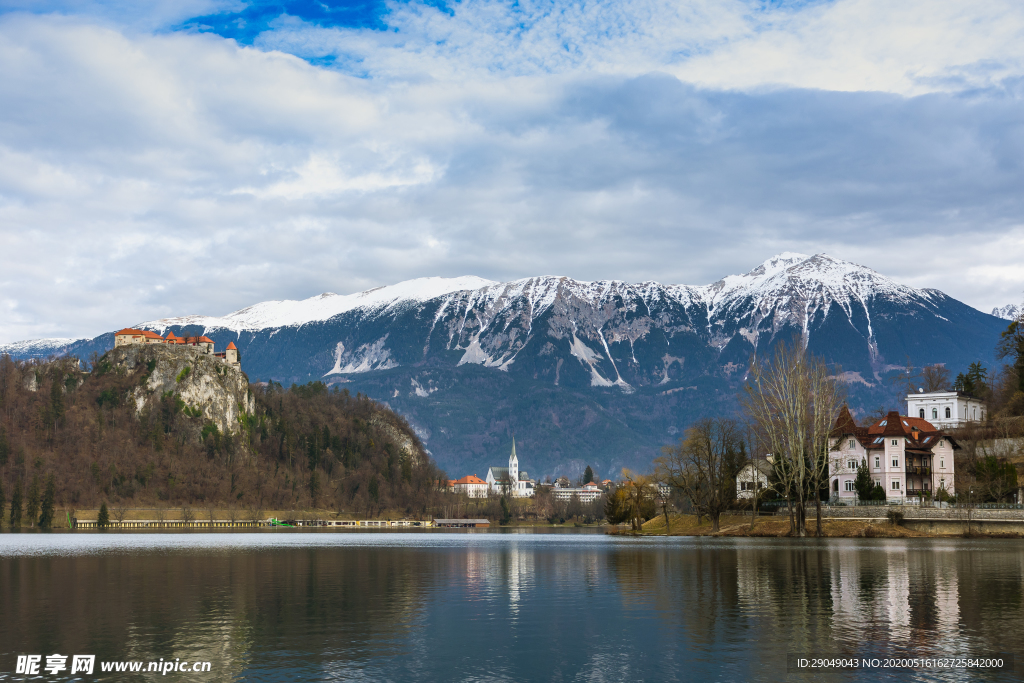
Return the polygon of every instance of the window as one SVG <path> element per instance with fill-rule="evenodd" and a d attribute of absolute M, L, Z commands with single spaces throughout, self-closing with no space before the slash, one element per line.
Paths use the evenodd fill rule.
<path fill-rule="evenodd" d="M 935 419 L 938 417 L 938 413 L 937 408 L 932 408 L 932 418 Z"/>
<path fill-rule="evenodd" d="M 852 439 L 850 440 L 849 441 L 849 449 L 855 449 L 856 443 L 856 441 Z"/>
<path fill-rule="evenodd" d="M 924 481 L 924 490 L 926 491 L 930 490 L 930 483 L 926 481 L 925 483 Z"/>
<path fill-rule="evenodd" d="M 940 469 L 944 469 L 944 459 L 941 459 L 940 462 Z"/>
<path fill-rule="evenodd" d="M 949 419 L 951 416 L 951 411 L 950 407 L 946 407 L 945 410 L 945 418 Z"/>
<path fill-rule="evenodd" d="M 846 481 L 845 484 L 845 489 L 847 492 L 851 492 L 855 490 L 854 487 L 854 482 L 852 481 Z"/>
<path fill-rule="evenodd" d="M 928 467 L 928 457 L 923 457 L 922 460 L 922 466 L 924 467 Z"/>
<path fill-rule="evenodd" d="M 925 409 L 923 408 L 922 407 L 919 411 L 919 417 L 922 419 L 926 418 L 925 417 Z"/>
<path fill-rule="evenodd" d="M 942 439 L 941 438 L 938 444 L 939 447 L 944 447 L 944 440 Z"/>
<path fill-rule="evenodd" d="M 899 462 L 898 458 L 894 457 L 892 460 L 892 465 L 893 467 L 897 467 L 899 466 Z"/>
<path fill-rule="evenodd" d="M 875 459 L 874 465 L 875 469 L 879 469 L 880 467 L 880 457 L 876 456 Z"/>
<path fill-rule="evenodd" d="M 900 482 L 897 480 L 893 480 L 891 483 L 891 489 L 894 490 L 899 490 L 900 488 Z"/>
<path fill-rule="evenodd" d="M 892 442 L 892 446 L 898 446 L 898 439 L 893 439 Z"/>
<path fill-rule="evenodd" d="M 857 469 L 857 461 L 855 460 L 848 460 L 847 465 L 848 469 L 854 470 Z"/>

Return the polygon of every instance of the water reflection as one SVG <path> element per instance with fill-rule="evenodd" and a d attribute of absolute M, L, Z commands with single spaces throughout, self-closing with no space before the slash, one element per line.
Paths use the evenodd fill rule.
<path fill-rule="evenodd" d="M 1021 651 L 1024 635 L 1021 577 L 1024 573 L 1024 545 L 1013 541 L 882 540 L 616 539 L 603 536 L 478 535 L 311 535 L 232 537 L 138 537 L 134 544 L 114 536 L 58 555 L 59 539 L 43 547 L 29 536 L 0 535 L 0 670 L 12 671 L 17 653 L 96 653 L 99 659 L 212 661 L 215 680 L 348 680 L 354 678 L 401 680 L 689 680 L 706 678 L 776 680 L 784 673 L 786 653 L 849 654 L 978 655 Z M 961 673 L 902 675 L 901 679 L 955 680 Z"/>

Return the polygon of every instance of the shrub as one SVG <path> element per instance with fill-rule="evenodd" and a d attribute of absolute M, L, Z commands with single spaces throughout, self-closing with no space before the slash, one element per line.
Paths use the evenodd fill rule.
<path fill-rule="evenodd" d="M 190 366 L 186 365 L 179 373 L 176 378 L 176 382 L 180 383 L 187 378 L 190 372 Z"/>
<path fill-rule="evenodd" d="M 887 511 L 887 516 L 891 524 L 895 526 L 901 525 L 904 519 L 904 515 L 903 512 L 897 509 L 891 509 Z"/>

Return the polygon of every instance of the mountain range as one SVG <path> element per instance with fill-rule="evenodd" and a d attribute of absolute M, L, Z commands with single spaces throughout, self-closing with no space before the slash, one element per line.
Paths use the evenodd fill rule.
<path fill-rule="evenodd" d="M 900 406 L 905 383 L 891 381 L 909 363 L 918 367 L 942 362 L 954 375 L 975 360 L 992 367 L 995 342 L 1007 323 L 932 289 L 910 288 L 865 267 L 828 256 L 783 253 L 745 273 L 700 286 L 610 281 L 585 282 L 555 275 L 501 283 L 474 277 L 417 279 L 352 295 L 323 294 L 303 301 L 266 301 L 222 317 L 194 316 L 160 319 L 133 326 L 165 333 L 208 335 L 221 348 L 232 340 L 241 351 L 243 368 L 253 381 L 275 380 L 286 384 L 320 380 L 384 401 L 408 420 L 449 475 L 482 474 L 488 465 L 502 465 L 514 434 L 522 468 L 535 475 L 579 474 L 588 463 L 602 475 L 615 475 L 621 466 L 647 467 L 663 445 L 674 442 L 697 417 L 735 412 L 751 357 L 770 353 L 776 344 L 798 337 L 812 352 L 841 367 L 854 412 Z M 112 347 L 112 332 L 90 340 L 39 340 L 0 347 L 0 351 L 21 357 L 57 352 L 86 357 Z"/>

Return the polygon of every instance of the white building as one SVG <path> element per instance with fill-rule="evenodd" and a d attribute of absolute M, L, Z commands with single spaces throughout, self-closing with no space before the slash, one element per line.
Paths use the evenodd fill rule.
<path fill-rule="evenodd" d="M 486 482 L 478 477 L 475 475 L 468 475 L 451 483 L 451 487 L 454 492 L 464 494 L 471 498 L 487 498 L 490 488 Z"/>
<path fill-rule="evenodd" d="M 737 499 L 750 499 L 754 497 L 755 492 L 764 492 L 769 487 L 769 476 L 773 467 L 767 461 L 758 459 L 743 467 L 736 477 Z"/>
<path fill-rule="evenodd" d="M 557 487 L 552 489 L 552 495 L 556 500 L 565 501 L 569 501 L 575 495 L 581 503 L 589 503 L 601 497 L 603 491 L 595 482 L 591 482 L 579 488 L 567 488 Z"/>
<path fill-rule="evenodd" d="M 928 421 L 937 428 L 956 428 L 967 422 L 985 421 L 986 417 L 986 405 L 982 400 L 960 391 L 946 391 L 926 392 L 922 390 L 918 393 L 907 394 L 907 415 Z"/>
<path fill-rule="evenodd" d="M 952 437 L 922 418 L 901 416 L 895 410 L 866 428 L 857 426 L 848 409 L 844 407 L 830 436 L 830 486 L 832 498 L 853 500 L 857 496 L 854 484 L 858 469 L 862 462 L 867 464 L 872 481 L 884 489 L 889 501 L 919 502 L 922 498 L 935 497 L 943 490 L 950 495 L 954 495 L 954 450 L 961 448 Z"/>
<path fill-rule="evenodd" d="M 515 441 L 513 437 L 512 447 L 508 467 L 490 467 L 486 476 L 486 483 L 492 493 L 502 494 L 505 487 L 509 487 L 513 497 L 532 497 L 535 493 L 533 481 L 528 478 L 527 472 L 519 470 L 519 465 L 515 447 Z"/>

